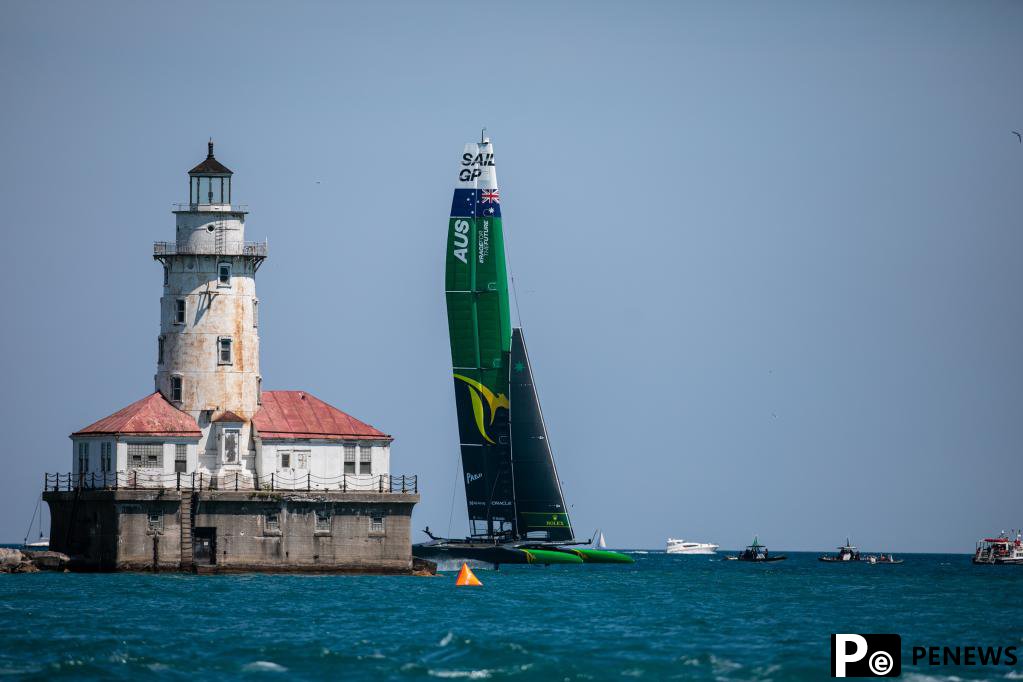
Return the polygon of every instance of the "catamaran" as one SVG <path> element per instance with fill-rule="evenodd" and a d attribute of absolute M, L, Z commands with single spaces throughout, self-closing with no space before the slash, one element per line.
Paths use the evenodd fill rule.
<path fill-rule="evenodd" d="M 471 534 L 465 539 L 440 538 L 425 529 L 430 541 L 412 546 L 414 556 L 435 561 L 475 561 L 488 564 L 633 563 L 631 556 L 615 552 L 581 547 L 591 541 L 576 541 L 554 461 L 522 329 L 512 328 L 499 194 L 493 145 L 484 135 L 478 143 L 466 144 L 461 157 L 448 225 L 445 286 L 462 469 Z"/>

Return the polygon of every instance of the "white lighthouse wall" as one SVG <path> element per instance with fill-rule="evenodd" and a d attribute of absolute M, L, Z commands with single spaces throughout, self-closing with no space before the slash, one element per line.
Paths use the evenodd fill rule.
<path fill-rule="evenodd" d="M 179 248 L 185 247 L 195 253 L 239 252 L 241 246 L 244 242 L 244 218 L 242 213 L 227 213 L 204 211 L 176 212 L 176 242 Z"/>

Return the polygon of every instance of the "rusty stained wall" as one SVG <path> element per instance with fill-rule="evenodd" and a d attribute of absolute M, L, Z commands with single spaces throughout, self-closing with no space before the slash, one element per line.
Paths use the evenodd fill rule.
<path fill-rule="evenodd" d="M 255 271 L 260 261 L 250 257 L 217 255 L 224 252 L 239 251 L 244 241 L 244 214 L 203 211 L 177 212 L 176 242 L 180 250 L 201 251 L 205 254 L 164 256 L 166 282 L 160 306 L 161 321 L 160 334 L 163 339 L 163 362 L 157 365 L 156 388 L 168 399 L 172 399 L 172 376 L 182 377 L 182 400 L 175 404 L 196 419 L 203 433 L 198 445 L 198 465 L 215 472 L 223 468 L 219 458 L 220 426 L 210 422 L 225 411 L 231 411 L 244 419 L 239 450 L 243 460 L 228 469 L 251 469 L 254 451 L 249 420 L 258 409 L 260 387 L 258 330 L 255 325 Z M 221 364 L 218 343 L 221 337 L 231 338 L 232 356 L 230 364 Z M 228 262 L 232 268 L 229 287 L 219 283 L 219 266 Z M 176 322 L 176 306 L 179 299 L 185 300 L 185 319 L 183 325 Z"/>

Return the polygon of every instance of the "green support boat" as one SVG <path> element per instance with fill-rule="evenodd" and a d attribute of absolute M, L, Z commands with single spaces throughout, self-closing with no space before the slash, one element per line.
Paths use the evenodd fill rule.
<path fill-rule="evenodd" d="M 479 143 L 468 143 L 463 150 L 448 224 L 445 285 L 455 396 L 470 535 L 464 539 L 439 538 L 427 531 L 430 541 L 413 546 L 413 555 L 434 561 L 474 561 L 491 564 L 634 563 L 631 557 L 617 552 L 580 548 L 589 541 L 576 541 L 553 458 L 522 330 L 512 327 L 499 193 L 492 142 L 484 136 Z"/>

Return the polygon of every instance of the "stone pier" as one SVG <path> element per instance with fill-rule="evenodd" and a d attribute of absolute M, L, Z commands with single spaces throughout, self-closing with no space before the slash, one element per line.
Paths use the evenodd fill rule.
<path fill-rule="evenodd" d="M 178 490 L 171 488 L 47 490 L 42 497 L 49 505 L 52 517 L 50 548 L 71 556 L 74 570 L 99 571 L 286 572 L 408 574 L 412 572 L 410 513 L 420 498 L 416 492 L 381 492 L 226 490 Z"/>

